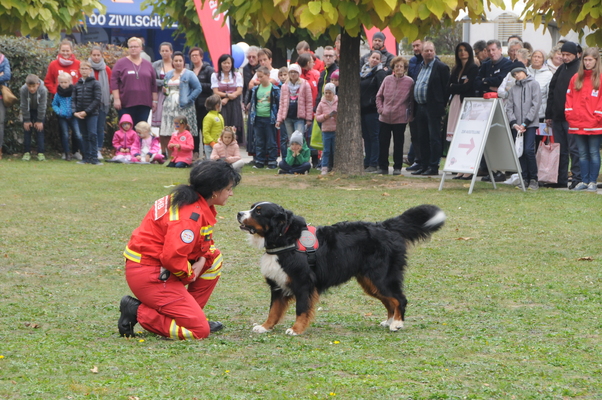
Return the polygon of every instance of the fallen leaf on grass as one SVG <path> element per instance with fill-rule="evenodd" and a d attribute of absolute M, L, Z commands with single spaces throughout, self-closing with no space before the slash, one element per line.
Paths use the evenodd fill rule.
<path fill-rule="evenodd" d="M 465 241 L 474 239 L 471 237 L 460 237 L 455 240 L 463 240 Z"/>
<path fill-rule="evenodd" d="M 139 400 L 139 397 L 135 396 L 130 396 L 129 395 L 128 400 Z"/>
<path fill-rule="evenodd" d="M 578 261 L 593 261 L 593 257 L 589 256 L 584 256 L 586 257 L 581 257 L 576 260 Z"/>
<path fill-rule="evenodd" d="M 25 325 L 26 327 L 30 327 L 31 328 L 36 329 L 40 327 L 40 325 L 35 323 L 26 322 Z"/>
<path fill-rule="evenodd" d="M 95 366 L 91 369 L 89 370 L 93 373 L 98 373 L 98 368 L 99 367 Z"/>
<path fill-rule="evenodd" d="M 374 314 L 370 312 L 369 313 L 365 313 L 364 316 L 369 317 L 367 316 L 371 316 Z"/>
<path fill-rule="evenodd" d="M 122 206 L 122 208 L 128 208 L 126 206 Z"/>
<path fill-rule="evenodd" d="M 385 196 L 390 196 L 390 194 L 386 192 L 385 192 L 381 195 L 383 196 L 387 197 Z"/>

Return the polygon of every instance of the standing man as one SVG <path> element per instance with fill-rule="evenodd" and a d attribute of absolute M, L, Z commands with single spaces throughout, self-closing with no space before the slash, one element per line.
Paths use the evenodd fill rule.
<path fill-rule="evenodd" d="M 480 66 L 485 62 L 489 60 L 489 57 L 487 49 L 487 42 L 483 40 L 479 40 L 473 44 L 473 48 L 475 57 L 475 63 L 479 66 Z"/>
<path fill-rule="evenodd" d="M 571 79 L 578 71 L 580 62 L 579 55 L 579 49 L 575 43 L 571 42 L 565 42 L 561 48 L 563 63 L 557 70 L 550 82 L 545 116 L 547 125 L 553 127 L 553 134 L 555 142 L 560 144 L 560 153 L 558 179 L 557 184 L 547 185 L 552 187 L 567 188 L 568 182 L 569 156 L 571 160 L 572 183 L 569 188 L 572 190 L 581 180 L 581 175 L 578 151 L 574 137 L 568 130 L 568 123 L 565 117 L 565 109 L 566 93 Z"/>
<path fill-rule="evenodd" d="M 248 62 L 243 68 L 243 98 L 244 110 L 248 110 L 250 99 L 250 91 L 248 88 L 252 79 L 260 65 L 258 61 L 258 53 L 260 49 L 255 46 L 250 46 L 247 51 L 246 55 Z M 246 132 L 247 132 L 246 150 L 249 155 L 254 156 L 255 154 L 255 147 L 253 129 L 250 119 L 248 119 Z"/>
<path fill-rule="evenodd" d="M 421 169 L 421 159 L 419 151 L 419 139 L 416 119 L 412 119 L 409 123 L 410 128 L 411 144 L 408 154 L 408 162 L 410 166 L 405 169 L 408 171 L 415 171 Z M 407 74 L 416 82 L 421 65 L 423 60 L 422 53 L 423 44 L 422 40 L 418 39 L 411 43 L 414 56 L 409 61 L 408 71 Z"/>
<path fill-rule="evenodd" d="M 450 70 L 448 66 L 436 58 L 436 51 L 433 42 L 428 41 L 423 44 L 422 56 L 423 60 L 414 88 L 414 96 L 416 103 L 416 113 L 415 117 L 419 134 L 419 147 L 421 158 L 421 168 L 412 172 L 412 175 L 438 175 L 438 170 L 442 149 L 442 122 L 448 97 L 447 88 L 450 76 Z"/>
<path fill-rule="evenodd" d="M 394 54 L 390 53 L 386 50 L 385 43 L 385 35 L 381 32 L 377 32 L 373 35 L 372 42 L 372 50 L 378 50 L 381 54 L 381 63 L 384 69 L 388 71 L 391 61 L 395 56 Z M 366 64 L 371 53 L 369 53 L 361 57 L 360 62 L 360 67 Z"/>
<path fill-rule="evenodd" d="M 321 73 L 318 82 L 318 93 L 317 98 L 315 104 L 315 108 L 319 104 L 322 96 L 323 88 L 325 84 L 330 82 L 330 78 L 333 72 L 339 69 L 336 56 L 335 49 L 331 46 L 326 46 L 323 51 L 324 65 L 324 69 Z"/>

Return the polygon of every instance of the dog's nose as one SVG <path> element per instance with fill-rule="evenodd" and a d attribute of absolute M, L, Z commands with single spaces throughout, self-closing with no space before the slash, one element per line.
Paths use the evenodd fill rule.
<path fill-rule="evenodd" d="M 243 216 L 243 212 L 238 212 L 237 216 L 237 220 L 240 222 L 241 217 Z"/>

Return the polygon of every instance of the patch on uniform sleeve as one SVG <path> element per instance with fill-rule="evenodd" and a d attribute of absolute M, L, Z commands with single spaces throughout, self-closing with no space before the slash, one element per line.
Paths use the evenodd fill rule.
<path fill-rule="evenodd" d="M 167 212 L 169 208 L 170 201 L 170 197 L 169 195 L 155 201 L 154 210 L 155 216 L 155 220 L 157 220 L 167 213 Z"/>
<path fill-rule="evenodd" d="M 180 237 L 181 235 L 181 240 L 185 243 L 189 244 L 190 243 L 193 241 L 195 236 L 192 230 L 187 229 L 183 231 L 182 231 Z"/>
<path fill-rule="evenodd" d="M 191 220 L 198 221 L 198 220 L 200 216 L 198 213 L 195 213 L 193 212 L 190 217 Z"/>

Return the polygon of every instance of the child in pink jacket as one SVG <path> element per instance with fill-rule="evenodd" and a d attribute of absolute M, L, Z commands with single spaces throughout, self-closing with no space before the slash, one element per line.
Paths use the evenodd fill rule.
<path fill-rule="evenodd" d="M 326 175 L 332 168 L 334 156 L 334 146 L 337 123 L 337 118 L 338 98 L 336 94 L 336 86 L 332 83 L 327 83 L 324 87 L 324 93 L 316 110 L 316 120 L 321 123 L 323 146 L 321 165 L 322 165 L 321 175 Z"/>
<path fill-rule="evenodd" d="M 189 127 L 186 118 L 182 116 L 178 116 L 174 118 L 174 128 L 176 129 L 172 136 L 168 145 L 168 149 L 170 150 L 171 160 L 167 167 L 182 168 L 188 167 L 192 164 L 194 145 L 193 139 L 189 131 Z"/>
<path fill-rule="evenodd" d="M 225 126 L 218 141 L 213 147 L 211 155 L 211 160 L 217 160 L 222 159 L 231 165 L 236 171 L 240 171 L 244 165 L 244 162 L 241 158 L 238 144 L 235 138 L 235 133 L 236 131 L 235 127 L 231 127 Z"/>
<path fill-rule="evenodd" d="M 112 159 L 113 162 L 120 162 L 127 163 L 132 161 L 131 147 L 138 139 L 138 135 L 133 129 L 133 122 L 131 116 L 128 114 L 123 114 L 120 120 L 119 125 L 120 129 L 114 133 L 112 144 L 115 149 L 115 155 Z"/>
<path fill-rule="evenodd" d="M 135 129 L 139 136 L 138 140 L 135 141 L 131 149 L 132 157 L 131 162 L 147 163 L 156 163 L 163 164 L 164 160 L 164 156 L 161 152 L 161 147 L 159 139 L 152 134 L 151 127 L 147 122 L 142 121 L 135 125 Z"/>

